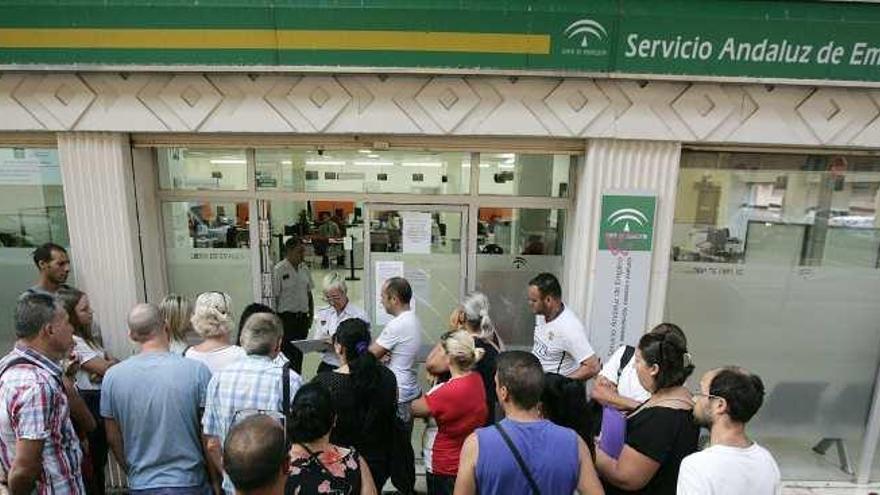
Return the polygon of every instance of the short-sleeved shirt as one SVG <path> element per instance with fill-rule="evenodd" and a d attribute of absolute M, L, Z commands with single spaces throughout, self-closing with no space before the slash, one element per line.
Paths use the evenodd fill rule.
<path fill-rule="evenodd" d="M 74 342 L 74 347 L 73 351 L 80 365 L 97 358 L 103 358 L 104 354 L 102 349 L 98 345 L 93 346 L 89 345 L 83 338 L 75 335 L 73 336 Z M 96 383 L 92 382 L 89 372 L 81 368 L 76 372 L 75 383 L 78 390 L 85 391 L 96 391 L 101 389 L 101 382 Z"/>
<path fill-rule="evenodd" d="M 533 353 L 539 360 L 545 372 L 552 372 L 567 376 L 576 371 L 580 366 L 582 362 L 595 354 L 588 340 L 585 328 L 575 313 L 565 306 L 562 312 L 550 322 L 545 322 L 542 316 L 537 317 L 534 338 Z"/>
<path fill-rule="evenodd" d="M 431 455 L 431 465 L 427 467 L 431 473 L 452 476 L 457 475 L 461 449 L 466 438 L 476 429 L 485 424 L 488 413 L 483 381 L 479 373 L 471 372 L 466 375 L 449 381 L 438 387 L 426 396 L 426 401 L 431 414 L 437 423 L 437 433 L 434 439 Z"/>
<path fill-rule="evenodd" d="M 223 444 L 236 412 L 245 413 L 249 411 L 263 410 L 283 412 L 283 385 L 282 381 L 283 365 L 279 366 L 268 356 L 248 355 L 217 372 L 212 377 L 207 388 L 204 414 L 202 420 L 203 430 L 206 435 L 217 436 Z M 302 378 L 294 371 L 290 369 L 290 400 L 291 404 L 297 391 L 302 386 Z M 234 488 L 230 480 L 224 476 L 224 489 L 230 493 L 234 492 Z"/>
<path fill-rule="evenodd" d="M 294 268 L 290 261 L 285 258 L 275 265 L 272 275 L 273 292 L 276 302 L 276 308 L 277 312 L 309 313 L 309 295 L 314 286 L 311 274 L 305 263 L 300 263 L 298 267 Z"/>
<path fill-rule="evenodd" d="M 376 341 L 378 345 L 389 351 L 391 357 L 388 366 L 396 376 L 398 388 L 398 403 L 409 402 L 419 397 L 421 392 L 416 375 L 415 362 L 421 347 L 421 336 L 423 332 L 421 324 L 413 311 L 409 310 L 401 313 L 388 322 Z"/>
<path fill-rule="evenodd" d="M 122 433 L 126 461 L 129 465 L 128 479 L 131 490 L 165 488 L 182 488 L 202 486 L 207 480 L 199 426 L 199 409 L 204 406 L 206 389 L 212 375 L 207 367 L 200 362 L 167 352 L 148 352 L 131 357 L 109 369 L 103 380 L 101 398 L 101 417 L 115 419 Z"/>
<path fill-rule="evenodd" d="M 770 452 L 756 443 L 748 447 L 740 448 L 723 445 L 715 445 L 688 456 L 682 461 L 678 478 L 677 495 L 777 495 L 781 493 L 780 471 L 776 462 Z"/>
<path fill-rule="evenodd" d="M 222 370 L 246 356 L 244 349 L 234 344 L 229 346 L 205 352 L 199 351 L 194 348 L 190 348 L 183 353 L 183 357 L 201 362 L 209 369 L 212 374 Z"/>
<path fill-rule="evenodd" d="M 638 402 L 643 402 L 649 399 L 651 395 L 641 384 L 636 373 L 634 354 L 620 371 L 620 361 L 626 349 L 626 346 L 621 346 L 612 355 L 602 368 L 599 374 L 617 385 L 617 393 L 622 396 Z M 618 381 L 618 373 L 620 377 Z"/>
<path fill-rule="evenodd" d="M 18 345 L 0 361 L 0 370 L 6 370 L 0 379 L 0 464 L 7 474 L 14 459 L 17 439 L 42 440 L 41 471 L 36 483 L 36 493 L 40 495 L 56 494 L 61 495 L 77 495 L 85 493 L 81 472 L 82 453 L 70 416 L 69 404 L 61 383 L 62 370 L 58 364 L 33 349 Z M 12 361 L 24 358 L 29 363 L 9 366 Z"/>
<path fill-rule="evenodd" d="M 631 493 L 661 495 L 675 495 L 680 465 L 683 459 L 697 450 L 699 427 L 693 422 L 692 411 L 662 407 L 649 407 L 629 416 L 627 420 L 626 437 L 625 444 L 645 456 L 659 463 L 659 469 L 643 489 L 633 492 L 611 489 L 605 493 Z"/>
<path fill-rule="evenodd" d="M 323 307 L 317 311 L 317 316 L 318 324 L 313 337 L 315 339 L 324 339 L 331 338 L 336 332 L 339 324 L 343 321 L 350 319 L 360 319 L 369 325 L 370 321 L 369 318 L 364 310 L 349 302 L 342 311 L 337 313 L 336 309 L 331 306 Z M 333 351 L 326 351 L 323 356 L 322 361 L 332 366 L 338 367 L 341 363 L 338 356 Z"/>

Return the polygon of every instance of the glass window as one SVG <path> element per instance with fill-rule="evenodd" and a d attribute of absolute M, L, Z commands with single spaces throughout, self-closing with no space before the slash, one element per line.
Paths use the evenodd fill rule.
<path fill-rule="evenodd" d="M 502 195 L 544 197 L 568 197 L 569 175 L 575 156 L 569 155 L 498 153 L 480 153 L 479 195 Z"/>
<path fill-rule="evenodd" d="M 247 163 L 245 150 L 190 149 L 185 148 L 161 148 L 156 151 L 159 168 L 159 183 L 161 189 L 172 190 L 247 190 Z"/>
<path fill-rule="evenodd" d="M 69 247 L 68 230 L 58 154 L 56 149 L 0 148 L 0 271 L 2 278 L 0 285 L 0 322 L 8 329 L 12 328 L 15 303 L 20 293 L 34 284 L 38 276 L 31 256 L 35 247 L 47 242 Z M 10 349 L 15 339 L 13 331 L 5 331 L 0 342 L 3 348 Z"/>
<path fill-rule="evenodd" d="M 526 303 L 528 281 L 540 272 L 548 272 L 562 279 L 565 218 L 565 210 L 548 209 L 480 208 L 478 215 L 477 266 L 476 289 L 486 294 L 490 300 L 491 315 L 502 338 L 508 345 L 521 346 L 532 346 L 534 319 Z"/>
<path fill-rule="evenodd" d="M 763 378 L 767 390 L 764 406 L 749 428 L 758 441 L 773 451 L 787 479 L 851 480 L 839 467 L 836 448 L 827 450 L 827 462 L 817 461 L 812 448 L 821 438 L 840 438 L 857 464 L 878 362 L 880 307 L 876 302 L 880 289 L 878 218 L 875 212 L 880 204 L 880 158 L 867 156 L 684 152 L 678 187 L 666 319 L 680 325 L 687 334 L 698 374 L 716 366 L 733 363 L 753 370 Z"/>
<path fill-rule="evenodd" d="M 383 151 L 363 149 L 318 151 L 310 150 L 256 150 L 256 183 L 258 189 L 298 192 L 353 192 L 418 194 L 435 195 L 468 193 L 470 185 L 470 154 L 457 152 Z"/>
<path fill-rule="evenodd" d="M 231 296 L 234 310 L 237 315 L 248 304 L 254 301 L 251 255 L 249 247 L 249 203 L 195 202 L 165 202 L 162 206 L 164 224 L 169 287 L 169 291 L 193 298 L 203 291 L 224 291 Z"/>

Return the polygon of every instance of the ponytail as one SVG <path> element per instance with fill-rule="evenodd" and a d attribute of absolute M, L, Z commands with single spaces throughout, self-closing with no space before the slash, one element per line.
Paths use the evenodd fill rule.
<path fill-rule="evenodd" d="M 341 346 L 348 364 L 357 402 L 363 406 L 364 420 L 364 427 L 368 429 L 380 412 L 377 402 L 381 395 L 378 392 L 381 385 L 381 364 L 378 360 L 369 350 L 371 338 L 367 323 L 357 318 L 346 320 L 340 323 L 334 336 L 334 341 Z"/>

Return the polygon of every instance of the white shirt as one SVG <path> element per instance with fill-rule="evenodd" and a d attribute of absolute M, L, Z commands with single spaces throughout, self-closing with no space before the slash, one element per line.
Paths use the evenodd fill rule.
<path fill-rule="evenodd" d="M 585 329 L 578 317 L 566 305 L 563 311 L 551 322 L 547 323 L 542 316 L 536 317 L 536 325 L 534 335 L 533 353 L 539 360 L 545 372 L 552 372 L 567 376 L 577 370 L 583 361 L 596 354 L 588 341 Z"/>
<path fill-rule="evenodd" d="M 419 397 L 421 391 L 418 384 L 415 366 L 415 362 L 421 346 L 422 327 L 413 310 L 409 310 L 401 313 L 388 322 L 375 342 L 391 354 L 388 367 L 396 376 L 398 388 L 398 403 L 409 402 Z"/>
<path fill-rule="evenodd" d="M 635 366 L 635 356 L 633 355 L 626 364 L 620 374 L 620 379 L 618 383 L 618 373 L 620 365 L 620 361 L 626 348 L 625 345 L 618 348 L 604 365 L 599 374 L 617 385 L 617 391 L 619 395 L 639 402 L 643 402 L 649 399 L 651 394 L 642 386 L 638 378 Z"/>
<path fill-rule="evenodd" d="M 781 493 L 780 471 L 771 453 L 754 442 L 750 447 L 744 448 L 716 445 L 685 457 L 680 466 L 677 489 L 678 495 L 776 495 Z"/>
<path fill-rule="evenodd" d="M 364 310 L 356 306 L 349 301 L 340 313 L 337 313 L 336 309 L 331 306 L 323 307 L 317 311 L 317 315 L 318 325 L 312 338 L 315 339 L 328 339 L 335 335 L 339 324 L 343 321 L 350 319 L 359 319 L 365 322 L 369 325 L 370 321 L 369 318 Z M 322 361 L 332 366 L 338 367 L 341 363 L 338 356 L 333 351 L 328 351 L 323 354 Z"/>
<path fill-rule="evenodd" d="M 90 378 L 90 373 L 82 368 L 81 365 L 95 358 L 104 358 L 103 350 L 99 347 L 91 347 L 81 336 L 73 335 L 74 345 L 73 353 L 74 352 L 80 365 L 75 377 L 75 383 L 78 390 L 101 390 L 101 383 L 93 383 Z"/>
<path fill-rule="evenodd" d="M 272 275 L 273 293 L 276 303 L 276 311 L 280 313 L 284 312 L 303 313 L 309 313 L 309 295 L 314 286 L 311 273 L 303 262 L 296 268 L 285 258 L 275 265 Z"/>
<path fill-rule="evenodd" d="M 185 352 L 184 357 L 201 362 L 206 365 L 213 374 L 247 355 L 243 348 L 233 345 L 206 352 L 202 352 L 192 348 Z"/>

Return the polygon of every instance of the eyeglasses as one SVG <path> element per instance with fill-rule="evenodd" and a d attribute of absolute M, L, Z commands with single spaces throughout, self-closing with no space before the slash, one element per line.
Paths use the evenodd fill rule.
<path fill-rule="evenodd" d="M 323 301 L 328 303 L 333 302 L 341 301 L 345 299 L 345 295 L 341 295 L 329 296 L 325 294 L 323 297 Z"/>

